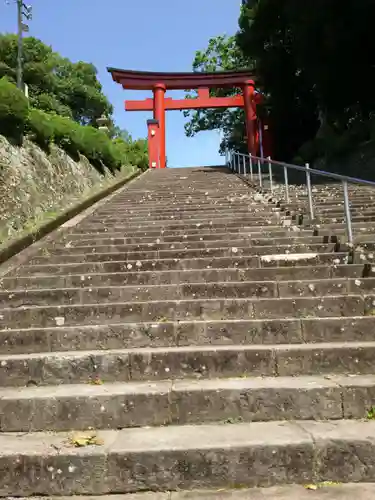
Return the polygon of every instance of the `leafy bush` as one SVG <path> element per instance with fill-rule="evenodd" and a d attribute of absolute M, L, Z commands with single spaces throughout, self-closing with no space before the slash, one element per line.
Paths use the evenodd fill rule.
<path fill-rule="evenodd" d="M 111 155 L 110 148 L 111 141 L 107 135 L 103 132 L 90 126 L 80 126 L 78 131 L 80 148 L 81 153 L 86 156 L 91 163 L 100 171 L 103 172 L 106 165 L 112 172 L 114 169 L 114 159 Z"/>
<path fill-rule="evenodd" d="M 0 82 L 0 133 L 10 137 L 22 136 L 25 131 L 29 138 L 36 143 L 43 149 L 49 153 L 50 143 L 54 143 L 75 159 L 79 159 L 79 153 L 83 154 L 100 172 L 104 173 L 106 168 L 113 172 L 125 165 L 136 165 L 143 169 L 147 168 L 147 143 L 143 140 L 134 141 L 129 137 L 127 141 L 119 137 L 113 140 L 106 133 L 91 126 L 81 125 L 70 118 L 53 112 L 49 112 L 29 106 L 27 98 L 15 86 L 4 78 Z M 42 99 L 47 108 L 49 104 L 53 105 L 53 101 L 46 94 Z"/>
<path fill-rule="evenodd" d="M 10 138 L 13 138 L 19 140 L 22 134 L 28 114 L 28 101 L 23 92 L 18 89 L 15 85 L 11 83 L 5 77 L 0 79 L 0 133 Z"/>
<path fill-rule="evenodd" d="M 37 143 L 44 150 L 49 151 L 50 142 L 53 142 L 76 160 L 81 149 L 79 141 L 78 130 L 81 127 L 75 122 L 66 117 L 62 117 L 54 113 L 49 113 L 36 109 L 31 108 L 28 117 L 26 129 L 30 139 Z"/>
<path fill-rule="evenodd" d="M 79 152 L 82 152 L 82 149 L 80 141 L 79 130 L 82 127 L 72 120 L 66 117 L 60 116 L 56 114 L 50 114 L 53 131 L 53 142 L 62 149 L 66 151 L 72 158 L 77 159 L 79 158 Z"/>
<path fill-rule="evenodd" d="M 26 127 L 26 131 L 30 139 L 36 143 L 43 149 L 49 151 L 49 146 L 53 139 L 53 126 L 51 120 L 51 115 L 47 113 L 40 110 L 31 108 L 28 117 Z"/>
<path fill-rule="evenodd" d="M 74 121 L 66 117 L 60 116 L 54 113 L 49 113 L 36 109 L 31 109 L 29 115 L 27 125 L 27 129 L 30 138 L 48 152 L 50 143 L 52 142 L 65 151 L 74 159 L 78 159 L 80 153 L 86 156 L 91 163 L 102 173 L 107 166 L 111 171 L 121 167 L 123 162 L 114 149 L 113 143 L 106 134 L 92 127 L 79 125 Z"/>

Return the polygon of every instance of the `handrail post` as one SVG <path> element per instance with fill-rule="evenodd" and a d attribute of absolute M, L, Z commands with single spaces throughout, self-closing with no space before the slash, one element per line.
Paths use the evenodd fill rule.
<path fill-rule="evenodd" d="M 243 176 L 246 177 L 246 158 L 244 154 L 240 155 L 242 156 L 243 166 Z"/>
<path fill-rule="evenodd" d="M 251 152 L 249 156 L 250 160 L 250 178 L 252 182 L 253 180 L 253 163 L 252 156 Z"/>
<path fill-rule="evenodd" d="M 312 189 L 311 182 L 310 167 L 308 163 L 305 164 L 306 168 L 306 182 L 308 194 L 309 212 L 311 221 L 314 220 L 314 211 L 313 202 Z"/>
<path fill-rule="evenodd" d="M 262 173 L 261 168 L 260 159 L 258 159 L 258 169 L 259 183 L 261 190 L 262 188 Z"/>
<path fill-rule="evenodd" d="M 271 193 L 273 193 L 273 185 L 272 168 L 271 158 L 272 157 L 268 156 L 268 167 L 269 171 L 270 189 Z"/>
<path fill-rule="evenodd" d="M 348 182 L 344 180 L 343 182 L 342 180 L 344 199 L 344 203 L 345 217 L 347 233 L 348 242 L 349 244 L 353 244 L 353 239 L 352 224 L 350 207 L 348 189 Z"/>
<path fill-rule="evenodd" d="M 285 198 L 287 203 L 289 203 L 290 199 L 289 195 L 289 191 L 288 174 L 288 170 L 286 166 L 284 166 L 284 173 L 285 191 Z"/>

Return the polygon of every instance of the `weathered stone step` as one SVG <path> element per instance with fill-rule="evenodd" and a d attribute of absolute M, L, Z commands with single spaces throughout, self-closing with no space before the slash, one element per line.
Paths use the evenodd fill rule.
<path fill-rule="evenodd" d="M 218 490 L 204 491 L 175 492 L 163 494 L 159 498 L 158 494 L 150 493 L 137 494 L 129 500 L 149 500 L 147 495 L 155 495 L 152 500 L 311 500 L 312 492 L 312 488 L 316 486 L 317 489 L 313 493 L 314 500 L 351 500 L 355 498 L 358 500 L 367 500 L 375 494 L 375 484 L 369 483 L 352 483 L 348 484 L 340 483 L 319 481 L 311 486 L 307 485 L 298 485 L 278 486 L 266 488 L 253 488 L 251 489 L 241 488 L 234 490 L 223 488 Z M 128 500 L 125 495 L 124 500 Z"/>
<path fill-rule="evenodd" d="M 168 271 L 150 271 L 105 273 L 56 275 L 52 274 L 38 274 L 26 276 L 12 276 L 8 275 L 0 279 L 0 290 L 10 290 L 18 288 L 29 290 L 44 288 L 75 288 L 137 285 L 141 286 L 150 285 L 175 285 L 189 283 L 233 282 L 256 281 L 293 281 L 350 278 L 374 277 L 375 273 L 373 269 L 366 270 L 363 264 L 346 264 L 330 266 L 322 265 L 318 266 L 250 268 L 236 269 L 211 269 Z M 22 273 L 22 267 L 18 272 Z"/>
<path fill-rule="evenodd" d="M 141 235 L 125 237 L 122 233 L 112 233 L 96 235 L 97 234 L 79 235 L 70 233 L 55 241 L 59 244 L 65 244 L 74 245 L 76 241 L 80 245 L 102 244 L 106 245 L 117 244 L 123 245 L 130 244 L 150 244 L 167 243 L 205 241 L 215 241 L 231 239 L 246 238 L 262 239 L 279 238 L 285 238 L 287 239 L 295 237 L 315 237 L 319 235 L 313 235 L 318 230 L 302 230 L 296 226 L 295 231 L 285 228 L 276 228 L 278 230 L 261 232 L 257 231 L 250 232 L 246 230 L 242 231 L 219 233 L 221 232 L 203 232 L 197 231 L 192 234 L 178 234 L 166 235 L 159 232 L 151 232 L 151 234 L 142 232 Z M 322 238 L 329 238 L 329 235 L 323 235 Z"/>
<path fill-rule="evenodd" d="M 269 344 L 336 342 L 374 341 L 375 316 L 360 316 L 360 317 L 298 318 L 286 318 L 282 319 L 203 321 L 199 320 L 153 323 L 130 323 L 102 325 L 82 325 L 59 327 L 35 328 L 11 329 L 0 330 L 0 354 L 19 354 L 76 350 L 90 350 L 155 347 L 190 346 L 194 345 Z"/>
<path fill-rule="evenodd" d="M 313 266 L 325 264 L 337 266 L 348 263 L 348 254 L 344 253 L 334 253 L 324 254 L 306 253 L 304 254 L 283 254 L 258 257 L 254 256 L 221 257 L 194 259 L 174 259 L 139 261 L 109 261 L 77 263 L 53 264 L 45 264 L 25 265 L 12 271 L 12 275 L 19 275 L 26 276 L 31 274 L 36 276 L 50 274 L 60 275 L 77 274 L 108 273 L 125 272 L 138 270 L 141 271 L 152 271 L 218 269 L 235 269 L 267 267 L 288 267 Z"/>
<path fill-rule="evenodd" d="M 102 383 L 129 381 L 146 381 L 170 379 L 208 379 L 213 378 L 317 375 L 348 374 L 373 374 L 373 362 L 375 354 L 375 342 L 349 342 L 303 344 L 250 345 L 183 346 L 109 350 L 103 351 L 79 351 L 49 352 L 30 354 L 0 355 L 0 386 L 6 387 L 34 385 L 87 384 L 92 380 L 100 379 Z"/>
<path fill-rule="evenodd" d="M 22 306 L 5 308 L 0 309 L 0 328 L 19 328 L 56 326 L 91 325 L 130 322 L 158 322 L 196 319 L 213 320 L 236 319 L 278 319 L 288 317 L 324 317 L 372 315 L 374 310 L 373 296 L 348 295 L 341 296 L 280 298 L 230 299 L 196 299 L 151 301 L 92 303 L 49 306 L 45 305 L 36 305 L 30 300 Z"/>
<path fill-rule="evenodd" d="M 174 237 L 173 241 L 177 241 L 180 235 L 183 240 L 195 235 L 202 237 L 203 234 L 210 234 L 214 235 L 226 233 L 237 233 L 256 234 L 260 236 L 269 234 L 288 235 L 292 231 L 285 229 L 279 225 L 271 225 L 266 227 L 260 226 L 248 226 L 238 223 L 237 226 L 232 225 L 216 228 L 210 226 L 206 227 L 198 226 L 194 229 L 185 230 L 155 229 L 155 227 L 141 229 L 130 231 L 111 231 L 93 232 L 79 231 L 78 227 L 72 228 L 72 232 L 66 230 L 65 239 L 69 240 L 80 239 L 107 238 L 111 237 L 134 238 L 149 238 Z M 296 233 L 300 234 L 308 234 L 301 231 L 305 228 L 297 228 Z M 307 229 L 308 233 L 313 235 L 314 229 Z"/>
<path fill-rule="evenodd" d="M 231 248 L 235 247 L 239 248 L 246 247 L 270 247 L 275 248 L 276 246 L 293 245 L 299 246 L 308 245 L 316 245 L 329 244 L 328 237 L 319 236 L 297 237 L 291 234 L 290 238 L 271 238 L 255 239 L 250 236 L 244 237 L 240 239 L 237 233 L 236 239 L 199 241 L 190 241 L 162 242 L 156 243 L 155 240 L 151 243 L 123 244 L 124 239 L 119 243 L 110 240 L 103 244 L 103 241 L 89 240 L 87 244 L 83 244 L 79 241 L 69 242 L 64 245 L 60 243 L 53 243 L 44 249 L 52 255 L 81 253 L 90 253 L 94 251 L 99 253 L 103 253 L 143 251 L 182 250 L 214 248 Z"/>
<path fill-rule="evenodd" d="M 90 245 L 73 245 L 73 243 L 67 243 L 64 245 L 56 245 L 45 248 L 44 251 L 53 255 L 81 253 L 79 254 L 92 253 L 123 253 L 130 254 L 133 252 L 146 252 L 185 251 L 189 250 L 193 251 L 211 249 L 238 248 L 236 249 L 251 248 L 258 249 L 267 253 L 272 253 L 275 248 L 281 248 L 285 250 L 292 250 L 300 248 L 306 248 L 312 251 L 320 247 L 325 249 L 327 248 L 343 252 L 348 251 L 349 247 L 345 244 L 341 244 L 337 241 L 328 242 L 328 238 L 321 236 L 298 237 L 282 238 L 275 239 L 271 238 L 255 239 L 250 236 L 240 239 L 237 234 L 237 239 L 225 240 L 193 241 L 153 243 L 133 245 L 116 245 L 112 243 L 109 245 L 102 245 L 92 241 Z M 278 240 L 277 245 L 275 240 Z"/>
<path fill-rule="evenodd" d="M 370 212 L 366 211 L 361 211 L 361 213 L 357 214 L 359 213 L 352 212 L 351 217 L 353 223 L 370 222 L 374 222 L 375 220 L 375 215 L 373 211 Z M 324 223 L 329 222 L 327 223 L 334 222 L 345 222 L 345 217 L 343 214 L 339 214 L 335 217 L 332 218 L 330 213 L 330 217 L 321 216 L 320 215 L 319 220 Z"/>
<path fill-rule="evenodd" d="M 375 390 L 375 375 L 343 376 L 317 376 L 236 378 L 201 380 L 164 380 L 153 382 L 102 383 L 98 378 L 87 384 L 16 388 L 0 388 L 1 432 L 65 431 L 70 429 L 73 421 L 75 430 L 100 429 L 118 429 L 132 427 L 215 423 L 255 422 L 259 421 L 364 419 L 372 407 Z"/>
<path fill-rule="evenodd" d="M 347 242 L 347 230 L 346 225 L 342 224 L 340 227 L 332 229 L 323 225 L 318 224 L 313 226 L 314 228 L 313 232 L 315 236 L 319 235 L 324 236 L 331 238 L 335 236 L 342 242 Z M 355 241 L 360 241 L 364 238 L 374 238 L 375 228 L 364 224 L 363 227 L 356 227 L 353 236 Z"/>
<path fill-rule="evenodd" d="M 128 218 L 135 219 L 141 218 L 146 219 L 150 217 L 157 218 L 161 217 L 165 219 L 185 217 L 189 219 L 192 217 L 202 217 L 202 211 L 205 216 L 225 213 L 233 216 L 233 213 L 247 214 L 251 213 L 257 216 L 260 212 L 262 216 L 267 213 L 272 215 L 275 209 L 272 205 L 255 205 L 250 199 L 245 202 L 232 202 L 216 204 L 202 203 L 196 206 L 187 206 L 182 208 L 178 207 L 172 208 L 168 206 L 161 208 L 150 206 L 140 206 L 135 209 L 134 205 L 127 208 L 119 206 L 115 210 L 100 211 L 96 211 L 90 216 L 90 220 L 96 221 L 96 222 L 117 220 L 122 222 Z"/>
<path fill-rule="evenodd" d="M 165 213 L 156 213 L 150 209 L 140 213 L 137 211 L 123 211 L 123 213 L 117 211 L 111 215 L 105 215 L 94 214 L 85 222 L 93 225 L 100 224 L 110 225 L 135 224 L 139 222 L 144 223 L 152 221 L 170 223 L 171 221 L 180 222 L 185 222 L 190 224 L 206 220 L 233 219 L 234 212 L 240 218 L 244 217 L 264 221 L 266 217 L 274 218 L 276 211 L 271 206 L 267 206 L 257 209 L 238 206 L 238 207 L 219 208 L 212 210 L 205 208 L 196 208 L 196 212 L 188 212 L 172 211 Z"/>
<path fill-rule="evenodd" d="M 79 262 L 102 262 L 127 260 L 132 261 L 179 259 L 214 257 L 249 256 L 272 255 L 286 254 L 290 256 L 290 260 L 293 260 L 293 254 L 302 254 L 306 253 L 323 254 L 328 254 L 336 251 L 337 244 L 331 243 L 326 244 L 321 243 L 317 244 L 311 244 L 267 246 L 252 246 L 250 245 L 213 248 L 213 247 L 203 248 L 177 249 L 140 251 L 127 251 L 126 247 L 118 247 L 112 252 L 101 252 L 99 249 L 89 247 L 87 252 L 77 253 L 70 252 L 67 248 L 65 253 L 55 254 L 51 254 L 45 249 L 40 251 L 39 254 L 29 260 L 29 264 L 42 264 L 46 263 L 55 264 L 59 264 Z M 339 252 L 346 252 L 350 249 L 345 245 L 340 245 Z"/>
<path fill-rule="evenodd" d="M 298 485 L 276 486 L 265 488 L 252 488 L 238 487 L 234 490 L 227 487 L 211 490 L 194 490 L 160 493 L 162 492 L 150 492 L 121 495 L 121 500 L 311 500 L 312 492 L 312 488 L 317 487 L 313 494 L 314 500 L 353 500 L 354 497 L 358 500 L 367 500 L 375 496 L 375 484 L 371 483 L 336 483 L 331 481 L 325 482 L 321 482 L 317 481 L 316 484 L 308 485 Z M 101 495 L 101 500 L 120 500 L 119 496 L 113 495 Z M 55 497 L 44 497 L 44 500 L 68 500 L 67 498 Z M 99 497 L 85 496 L 85 500 L 98 500 Z"/>
<path fill-rule="evenodd" d="M 355 230 L 359 232 L 370 232 L 375 233 L 375 222 L 369 221 L 364 219 L 360 221 L 352 221 L 352 225 Z M 319 221 L 320 222 L 314 226 L 320 229 L 328 229 L 332 232 L 334 231 L 336 234 L 336 230 L 342 229 L 346 230 L 346 224 L 342 222 L 333 223 L 331 219 L 327 219 L 325 222 Z M 356 235 L 357 236 L 358 232 Z"/>
<path fill-rule="evenodd" d="M 229 234 L 226 239 L 220 239 L 215 240 L 211 239 L 196 238 L 196 240 L 172 241 L 161 241 L 160 239 L 158 244 L 154 239 L 150 242 L 127 244 L 125 238 L 114 239 L 109 238 L 100 240 L 95 239 L 84 242 L 78 240 L 70 241 L 64 244 L 56 241 L 46 248 L 52 254 L 67 253 L 67 247 L 70 253 L 90 253 L 94 248 L 105 252 L 109 252 L 119 248 L 123 251 L 135 251 L 166 250 L 200 248 L 221 248 L 237 246 L 265 246 L 292 245 L 312 245 L 334 243 L 338 243 L 338 240 L 333 238 L 330 240 L 328 236 L 298 236 L 291 232 L 289 237 L 261 238 L 256 238 L 247 234 L 235 233 L 231 239 Z M 375 235 L 373 239 L 375 243 Z"/>
<path fill-rule="evenodd" d="M 197 227 L 198 223 L 201 227 L 207 226 L 220 227 L 224 225 L 238 224 L 240 220 L 245 224 L 250 225 L 260 224 L 265 225 L 271 222 L 277 223 L 279 219 L 280 214 L 276 212 L 263 214 L 260 209 L 261 214 L 251 213 L 243 214 L 238 216 L 232 212 L 226 216 L 223 214 L 216 214 L 216 217 L 207 215 L 203 212 L 200 217 L 195 220 L 175 220 L 173 216 L 163 220 L 156 220 L 151 216 L 137 221 L 129 222 L 125 219 L 120 221 L 117 227 L 115 221 L 110 223 L 108 221 L 104 225 L 102 221 L 95 224 L 91 222 L 91 218 L 81 221 L 80 228 L 87 230 L 100 230 L 105 226 L 109 228 L 118 227 L 120 231 L 124 228 L 133 229 L 151 227 L 167 227 L 171 229 L 192 228 Z"/>
<path fill-rule="evenodd" d="M 154 210 L 164 212 L 169 212 L 173 210 L 180 211 L 196 211 L 199 207 L 206 208 L 236 207 L 240 208 L 247 205 L 260 205 L 262 200 L 267 197 L 257 195 L 251 190 L 238 196 L 234 197 L 224 190 L 222 193 L 222 197 L 218 196 L 193 197 L 188 194 L 181 195 L 180 200 L 165 198 L 141 200 L 134 199 L 132 200 L 122 200 L 112 199 L 110 206 L 119 211 L 131 211 L 135 212 L 135 206 L 141 211 Z M 110 215 L 113 213 L 108 205 L 104 205 L 101 210 L 96 211 L 101 215 Z"/>
<path fill-rule="evenodd" d="M 225 298 L 229 299 L 264 298 L 323 297 L 352 294 L 365 295 L 375 291 L 375 278 L 347 279 L 348 278 L 336 279 L 315 280 L 303 281 L 248 281 L 232 282 L 192 283 L 175 285 L 101 286 L 94 287 L 91 283 L 87 283 L 86 287 L 66 288 L 52 288 L 28 290 L 18 289 L 0 290 L 0 308 L 8 307 L 15 308 L 30 304 L 35 305 L 103 304 L 103 303 L 151 301 Z"/>
<path fill-rule="evenodd" d="M 268 486 L 284 483 L 309 483 L 323 480 L 367 482 L 375 480 L 374 465 L 375 446 L 373 438 L 375 431 L 375 423 L 346 420 L 334 422 L 300 421 L 290 422 L 260 422 L 229 424 L 192 425 L 100 431 L 96 433 L 98 445 L 77 448 L 71 443 L 72 433 L 9 433 L 0 435 L 0 446 L 4 473 L 0 479 L 0 496 L 60 495 L 97 495 L 109 493 L 128 493 L 152 490 L 153 499 L 157 499 L 155 490 L 162 491 L 201 488 L 209 489 Z M 28 472 L 22 474 L 22 481 L 18 480 L 20 467 Z"/>

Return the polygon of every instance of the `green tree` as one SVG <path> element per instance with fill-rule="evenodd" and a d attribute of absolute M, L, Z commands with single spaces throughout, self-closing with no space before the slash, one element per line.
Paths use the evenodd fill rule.
<path fill-rule="evenodd" d="M 103 114 L 112 115 L 113 108 L 103 93 L 101 85 L 97 78 L 97 70 L 93 65 L 81 61 L 74 63 L 58 54 L 40 40 L 27 36 L 24 40 L 24 80 L 29 88 L 30 104 L 37 108 L 69 117 L 82 124 L 95 124 L 97 119 Z M 6 76 L 15 83 L 16 77 L 17 53 L 17 36 L 8 34 L 0 36 L 0 77 Z"/>
<path fill-rule="evenodd" d="M 223 139 L 220 147 L 221 153 L 228 147 L 239 150 L 244 148 L 245 126 L 244 115 L 243 110 L 235 109 L 204 109 L 200 110 L 184 111 L 184 116 L 191 118 L 185 125 L 185 131 L 187 136 L 192 137 L 200 131 L 219 129 L 223 131 Z M 221 35 L 210 39 L 206 50 L 202 51 L 197 51 L 193 63 L 193 71 L 198 72 L 208 72 L 225 71 L 241 69 L 248 69 L 253 67 L 252 60 L 244 56 L 237 43 L 235 36 L 229 36 Z M 210 95 L 214 97 L 224 97 L 234 95 L 241 91 L 240 89 L 233 88 L 229 89 L 210 89 Z M 197 96 L 197 91 L 187 93 L 186 98 L 193 98 Z"/>
<path fill-rule="evenodd" d="M 129 164 L 145 169 L 148 165 L 147 142 L 142 139 L 134 141 L 129 133 L 116 126 L 111 117 L 113 109 L 102 91 L 101 85 L 97 78 L 97 70 L 93 65 L 82 61 L 74 63 L 58 54 L 40 40 L 30 37 L 24 38 L 24 80 L 29 88 L 29 101 L 23 92 L 16 88 L 17 38 L 13 35 L 0 35 L 0 132 L 9 137 L 21 137 L 23 133 L 42 147 L 48 153 L 53 142 L 77 160 L 80 154 L 84 154 L 98 170 L 104 172 L 106 166 L 111 172 Z M 97 118 L 104 114 L 110 118 L 109 135 L 97 129 Z"/>
<path fill-rule="evenodd" d="M 353 147 L 360 141 L 369 138 L 369 122 L 374 111 L 375 54 L 368 40 L 372 39 L 372 21 L 375 15 L 375 3 L 371 0 L 348 0 L 344 3 L 337 0 L 307 0 L 303 2 L 296 0 L 248 0 L 241 12 L 239 24 L 238 43 L 245 55 L 254 59 L 259 80 L 269 97 L 276 156 L 288 160 L 307 142 L 315 141 L 315 147 L 301 148 L 305 153 L 308 149 L 313 156 L 335 154 L 341 149 L 347 151 L 347 145 Z"/>
<path fill-rule="evenodd" d="M 373 91 L 375 80 L 375 52 L 371 45 L 375 4 L 374 0 L 305 0 L 246 0 L 240 9 L 239 30 L 236 36 L 228 37 L 221 36 L 210 39 L 206 51 L 197 51 L 193 64 L 194 71 L 212 71 L 254 68 L 257 87 L 266 95 L 266 105 L 261 111 L 269 114 L 273 144 L 273 153 L 276 158 L 292 161 L 297 153 L 310 160 L 320 156 L 330 157 L 340 154 L 345 154 L 362 142 L 375 137 L 375 95 Z M 193 135 L 201 130 L 222 129 L 224 133 L 222 148 L 227 145 L 235 149 L 243 148 L 244 126 L 242 111 L 201 110 L 185 113 L 191 119 L 186 125 L 186 135 Z M 232 92 L 211 91 L 211 95 L 228 95 Z"/>

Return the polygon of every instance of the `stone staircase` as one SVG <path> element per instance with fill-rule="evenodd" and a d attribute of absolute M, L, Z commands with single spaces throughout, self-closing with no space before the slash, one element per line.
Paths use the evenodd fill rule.
<path fill-rule="evenodd" d="M 277 185 L 272 196 L 262 193 L 225 169 L 199 169 L 148 171 L 84 218 L 69 224 L 27 253 L 27 259 L 15 267 L 3 268 L 0 290 L 0 496 L 34 496 L 109 495 L 129 493 L 128 500 L 237 499 L 345 499 L 367 499 L 375 494 L 375 470 L 375 281 L 372 263 L 375 250 L 375 194 L 367 188 L 350 187 L 356 245 L 346 245 L 341 188 L 335 184 L 314 188 L 316 220 L 309 221 L 306 192 L 300 187 L 290 188 L 290 203 L 284 203 L 282 187 Z M 319 490 L 312 492 L 300 486 L 309 483 Z"/>

